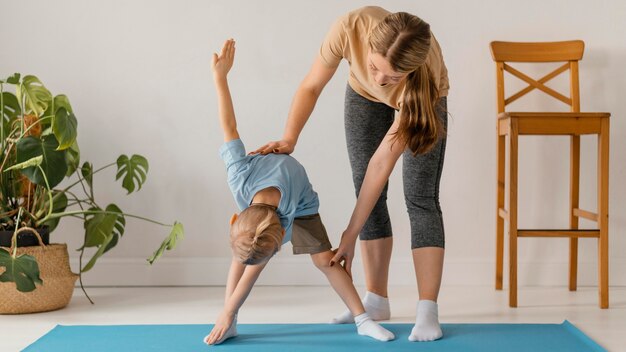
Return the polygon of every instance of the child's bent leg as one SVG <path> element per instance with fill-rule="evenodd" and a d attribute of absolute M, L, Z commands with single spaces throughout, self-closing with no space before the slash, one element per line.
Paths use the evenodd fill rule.
<path fill-rule="evenodd" d="M 353 316 L 359 315 L 365 312 L 365 310 L 351 279 L 345 270 L 340 265 L 330 266 L 329 263 L 333 256 L 332 251 L 325 251 L 320 253 L 312 254 L 310 255 L 316 267 L 325 274 L 334 290 L 335 290 L 349 309 Z"/>
<path fill-rule="evenodd" d="M 314 263 L 327 277 L 331 285 L 348 307 L 353 316 L 357 326 L 358 334 L 368 336 L 383 341 L 393 340 L 395 338 L 394 334 L 387 330 L 371 319 L 365 311 L 351 279 L 345 270 L 340 265 L 330 266 L 329 263 L 333 256 L 332 250 L 310 255 Z"/>

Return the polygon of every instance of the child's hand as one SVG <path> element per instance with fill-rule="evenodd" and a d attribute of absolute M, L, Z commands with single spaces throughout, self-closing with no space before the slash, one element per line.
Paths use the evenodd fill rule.
<path fill-rule="evenodd" d="M 223 311 L 218 318 L 212 330 L 209 335 L 204 338 L 204 342 L 209 345 L 218 344 L 222 343 L 225 340 L 230 337 L 236 336 L 236 327 L 233 326 L 235 317 L 235 313 L 230 313 Z"/>
<path fill-rule="evenodd" d="M 234 61 L 235 49 L 235 41 L 232 39 L 228 39 L 224 44 L 220 54 L 214 53 L 212 63 L 212 69 L 216 78 L 225 78 L 232 67 Z"/>

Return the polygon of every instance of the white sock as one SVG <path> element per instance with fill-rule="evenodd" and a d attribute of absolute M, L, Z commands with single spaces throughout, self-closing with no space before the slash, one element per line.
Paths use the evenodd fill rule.
<path fill-rule="evenodd" d="M 371 318 L 376 321 L 383 320 L 390 320 L 390 307 L 388 298 L 376 294 L 371 292 L 367 291 L 362 302 L 365 309 Z M 345 312 L 331 320 L 330 324 L 339 324 L 352 323 L 354 322 L 354 318 L 352 314 L 348 309 Z"/>
<path fill-rule="evenodd" d="M 383 327 L 379 324 L 374 321 L 369 317 L 368 313 L 362 313 L 354 318 L 357 328 L 358 334 L 361 335 L 368 336 L 380 341 L 389 341 L 395 339 L 395 335 L 391 332 Z"/>
<path fill-rule="evenodd" d="M 217 345 L 222 343 L 228 339 L 232 337 L 238 336 L 237 335 L 237 331 L 236 327 L 237 323 L 237 315 L 235 315 L 235 317 L 231 325 L 228 329 L 224 334 L 221 339 L 215 342 L 214 345 Z M 206 336 L 204 340 L 206 342 L 208 335 Z"/>
<path fill-rule="evenodd" d="M 416 321 L 415 326 L 414 326 L 408 339 L 410 341 L 418 341 L 422 342 L 427 341 L 433 341 L 441 338 L 443 335 L 438 318 L 438 306 L 436 302 L 428 300 L 420 300 L 418 303 Z"/>

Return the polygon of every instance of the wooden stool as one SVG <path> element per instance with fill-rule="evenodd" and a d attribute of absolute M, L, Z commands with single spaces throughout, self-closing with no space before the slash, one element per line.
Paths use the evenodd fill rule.
<path fill-rule="evenodd" d="M 599 306 L 604 309 L 609 307 L 608 238 L 609 118 L 611 113 L 601 112 L 580 112 L 578 61 L 583 57 L 584 41 L 575 41 L 534 43 L 494 42 L 490 44 L 493 59 L 496 63 L 497 81 L 497 174 L 496 289 L 501 291 L 503 278 L 504 224 L 508 223 L 509 235 L 509 305 L 517 308 L 517 240 L 521 237 L 566 237 L 570 239 L 569 273 L 569 289 L 575 292 L 577 285 L 578 238 L 598 238 Z M 562 230 L 531 230 L 518 228 L 518 138 L 522 135 L 570 135 L 570 185 L 569 228 Z M 579 209 L 580 135 L 593 134 L 598 135 L 597 162 L 597 213 Z M 570 112 L 505 112 L 506 106 L 534 89 L 538 90 L 570 106 Z M 508 62 L 542 63 L 551 62 L 565 62 L 562 66 L 541 78 L 536 80 L 510 66 Z M 570 94 L 569 98 L 546 86 L 546 82 L 568 70 L 570 71 Z M 506 98 L 504 88 L 504 70 L 527 83 L 527 87 Z M 597 230 L 579 230 L 578 225 L 580 217 L 598 222 Z M 508 176 L 505 180 L 505 162 L 507 155 L 509 159 Z M 505 194 L 509 196 L 505 209 Z"/>

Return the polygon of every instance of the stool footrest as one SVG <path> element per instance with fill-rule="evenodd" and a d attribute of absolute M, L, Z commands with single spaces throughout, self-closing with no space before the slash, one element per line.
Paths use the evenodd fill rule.
<path fill-rule="evenodd" d="M 517 237 L 554 237 L 595 238 L 600 238 L 600 230 L 594 230 L 576 229 L 578 230 L 566 229 L 562 230 L 556 229 L 535 229 L 531 230 L 525 229 L 519 229 L 517 232 Z"/>

